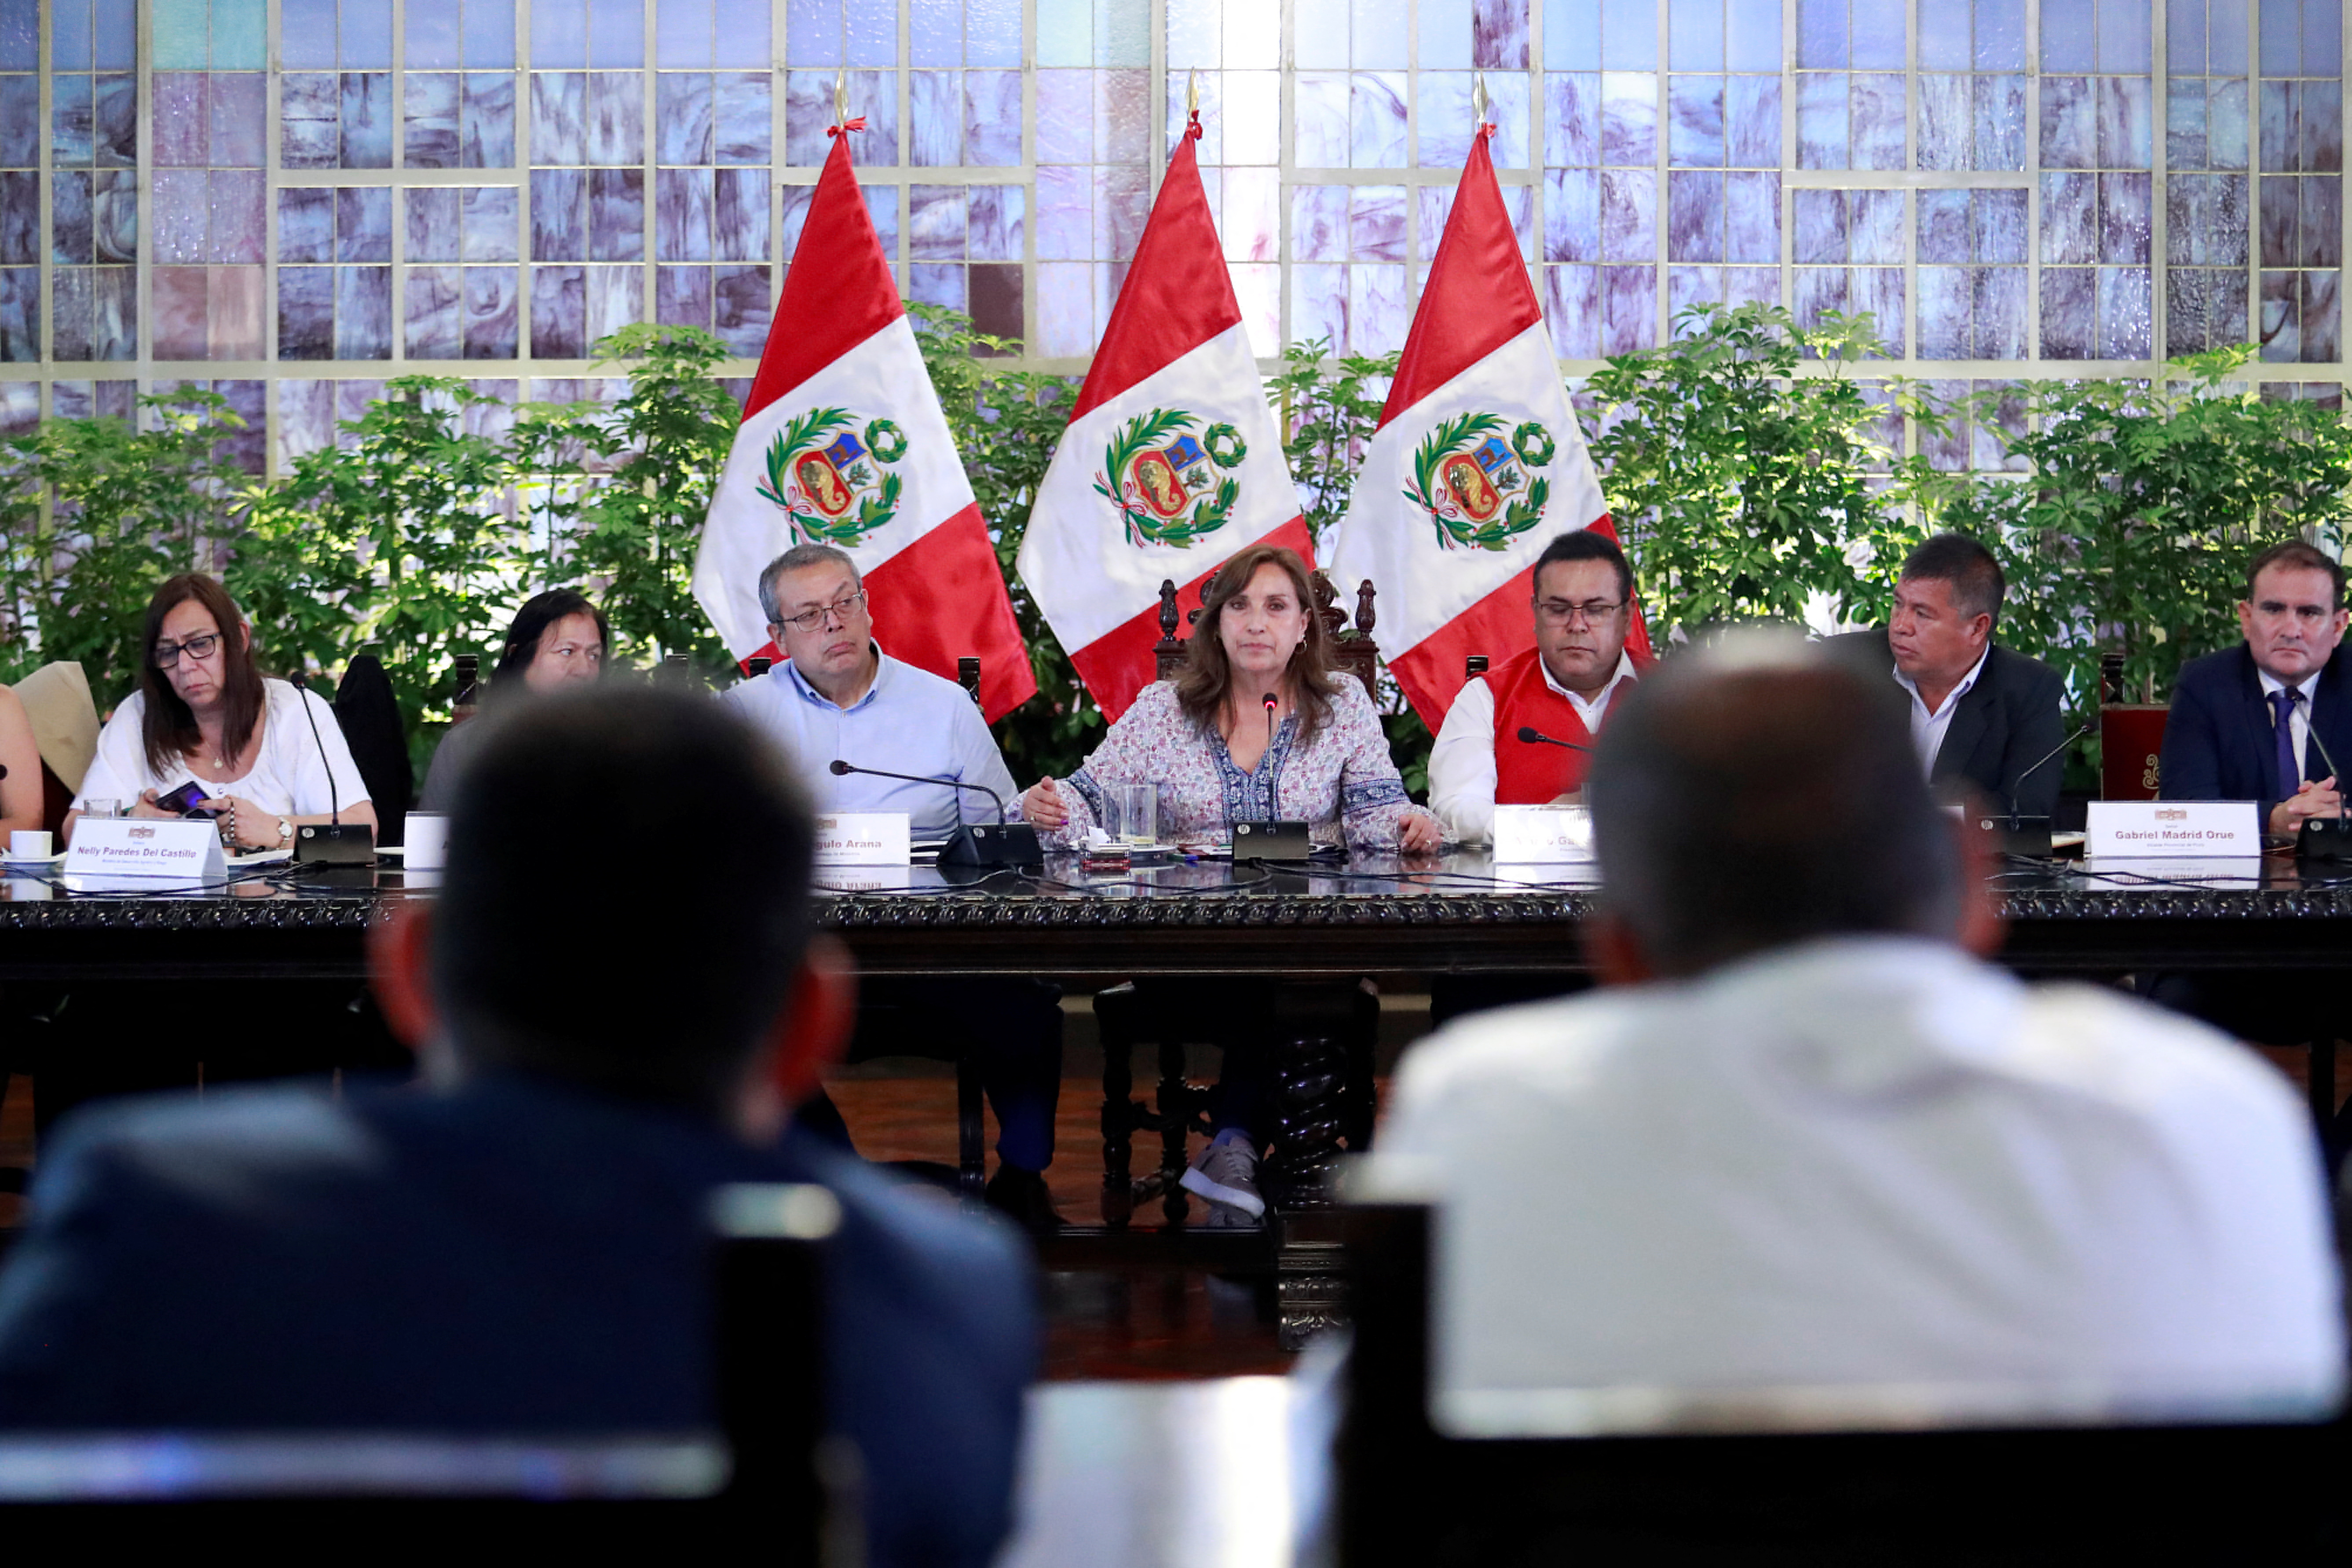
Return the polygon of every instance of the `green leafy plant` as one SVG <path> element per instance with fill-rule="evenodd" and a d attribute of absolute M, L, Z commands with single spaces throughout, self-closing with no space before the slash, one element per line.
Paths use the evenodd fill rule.
<path fill-rule="evenodd" d="M 224 453 L 224 441 L 246 426 L 217 393 L 181 391 L 141 397 L 139 423 L 110 417 L 52 420 L 0 449 L 0 464 L 12 479 L 4 514 L 8 539 L 0 587 L 9 621 L 0 643 L 0 675 L 13 679 L 52 659 L 79 660 L 103 710 L 136 685 L 142 614 L 156 584 L 173 573 L 216 568 L 244 537 L 257 487 Z"/>
<path fill-rule="evenodd" d="M 1855 363 L 1882 351 L 1869 317 L 1825 313 L 1818 326 L 1801 329 L 1783 308 L 1708 304 L 1681 312 L 1675 339 L 1664 347 L 1612 358 L 1587 384 L 1596 410 L 1589 443 L 1610 509 L 1634 568 L 1653 638 L 1720 621 L 1762 616 L 1801 621 L 1818 596 L 1841 605 L 1862 599 L 1858 543 L 1878 531 L 1881 477 L 1893 455 L 1883 433 L 1887 413 L 1850 374 Z"/>
<path fill-rule="evenodd" d="M 2121 655 L 2126 691 L 2137 700 L 2162 700 L 2182 660 L 2236 643 L 2245 562 L 2267 545 L 2300 536 L 2340 553 L 2352 513 L 2352 427 L 2337 411 L 2309 401 L 2266 400 L 2228 379 L 2244 369 L 2254 350 L 2245 344 L 2174 360 L 2158 384 L 2100 380 L 2039 383 L 1981 394 L 1927 417 L 2009 422 L 2008 450 L 2029 465 L 2024 474 L 1950 474 L 1916 457 L 1903 464 L 1901 492 L 1910 514 L 1874 545 L 1875 561 L 1852 606 L 1864 616 L 1883 616 L 1904 551 L 1926 532 L 1950 528 L 1985 540 L 2001 560 L 2011 584 L 1999 634 L 2002 642 L 2060 667 L 2077 707 L 2095 705 L 2101 656 Z"/>
<path fill-rule="evenodd" d="M 361 418 L 338 426 L 346 439 L 298 458 L 292 475 L 257 508 L 254 548 L 241 548 L 225 571 L 226 585 L 256 626 L 257 646 L 274 651 L 280 665 L 311 665 L 340 673 L 351 655 L 365 646 L 382 658 L 420 762 L 446 715 L 447 674 L 455 656 L 491 646 L 529 584 L 527 540 L 509 514 L 508 458 L 497 441 L 467 427 L 467 411 L 493 402 L 454 377 L 412 376 L 394 379 Z"/>
<path fill-rule="evenodd" d="M 1319 552 L 1327 547 L 1329 535 L 1345 515 L 1364 448 L 1377 429 L 1387 390 L 1400 362 L 1400 354 L 1333 356 L 1330 340 L 1325 338 L 1292 343 L 1283 351 L 1284 367 L 1265 384 L 1286 431 L 1285 455 L 1301 498 L 1302 511 Z"/>
<path fill-rule="evenodd" d="M 616 403 L 581 422 L 583 446 L 610 469 L 603 481 L 586 488 L 564 572 L 551 574 L 547 586 L 576 582 L 591 588 L 605 607 L 621 659 L 646 662 L 682 654 L 707 673 L 724 671 L 732 662 L 691 594 L 691 576 L 701 530 L 740 421 L 738 401 L 710 374 L 731 353 L 716 336 L 697 329 L 637 323 L 594 345 L 604 363 L 626 364 L 630 389 Z"/>

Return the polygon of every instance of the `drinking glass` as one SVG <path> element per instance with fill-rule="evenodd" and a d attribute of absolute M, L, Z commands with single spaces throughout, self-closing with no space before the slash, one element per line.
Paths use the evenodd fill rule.
<path fill-rule="evenodd" d="M 1151 783 L 1111 784 L 1104 790 L 1108 820 L 1104 826 L 1112 839 L 1139 847 L 1157 844 L 1157 786 Z"/>
<path fill-rule="evenodd" d="M 85 802 L 82 815 L 89 817 L 110 818 L 121 816 L 123 813 L 121 800 L 113 798 L 93 797 Z"/>

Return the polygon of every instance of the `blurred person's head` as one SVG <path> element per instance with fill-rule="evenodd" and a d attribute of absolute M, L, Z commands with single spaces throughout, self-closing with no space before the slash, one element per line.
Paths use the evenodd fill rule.
<path fill-rule="evenodd" d="M 464 774 L 452 809 L 443 886 L 435 902 L 405 901 L 400 921 L 379 930 L 373 961 L 388 1018 L 425 1056 L 428 1075 L 441 1081 L 509 1070 L 568 1080 L 617 1096 L 688 1109 L 760 1137 L 774 1133 L 790 1102 L 806 1095 L 842 1037 L 851 1005 L 845 954 L 830 938 L 813 935 L 813 824 L 806 802 L 777 752 L 723 707 L 697 696 L 635 685 L 583 686 L 477 720 L 491 728 Z M 726 869 L 694 885 L 691 915 L 634 902 L 613 869 L 618 854 L 685 834 L 705 836 L 700 857 Z"/>
<path fill-rule="evenodd" d="M 252 659 L 249 629 L 244 616 L 219 582 L 205 574 L 191 573 L 169 577 L 153 593 L 143 619 L 140 685 L 143 696 L 142 742 L 151 772 L 167 774 L 178 757 L 194 754 L 202 743 L 200 722 L 218 721 L 222 762 L 233 762 L 250 740 L 266 706 L 263 680 Z"/>
<path fill-rule="evenodd" d="M 2345 603 L 2346 573 L 2341 563 L 2312 545 L 2294 540 L 2263 551 L 2249 566 L 2246 599 L 2237 606 L 2242 632 L 2258 668 L 2285 684 L 2297 685 L 2326 664 L 2346 632 L 2347 617 Z"/>
<path fill-rule="evenodd" d="M 777 557 L 760 574 L 759 595 L 771 637 L 801 676 L 818 690 L 832 694 L 837 686 L 856 680 L 866 670 L 874 626 L 860 574 L 847 553 L 826 544 L 803 543 Z"/>
<path fill-rule="evenodd" d="M 1983 544 L 1960 533 L 1942 533 L 1930 538 L 1916 548 L 1906 561 L 1895 590 L 1887 637 L 1896 669 L 1915 683 L 1945 690 L 1960 681 L 1985 654 L 2005 595 L 2005 578 L 1996 559 Z"/>
<path fill-rule="evenodd" d="M 1590 936 L 1604 974 L 1621 980 L 1690 975 L 1761 952 L 1836 935 L 1910 934 L 1988 948 L 1997 931 L 1960 824 L 1937 804 L 1921 777 L 1904 710 L 1884 700 L 1874 684 L 1790 633 L 1753 630 L 1672 658 L 1624 697 L 1598 743 L 1588 784 L 1605 908 Z"/>
<path fill-rule="evenodd" d="M 1539 556 L 1532 574 L 1536 645 L 1548 674 L 1563 689 L 1580 693 L 1597 692 L 1615 677 L 1632 620 L 1633 573 L 1620 547 L 1608 536 L 1585 529 L 1556 536 Z"/>
<path fill-rule="evenodd" d="M 545 694 L 576 682 L 593 681 L 601 677 L 610 642 L 609 625 L 604 613 L 586 596 L 570 588 L 544 592 L 525 602 L 509 625 L 503 649 L 494 671 L 492 690 L 518 680 L 526 690 Z"/>

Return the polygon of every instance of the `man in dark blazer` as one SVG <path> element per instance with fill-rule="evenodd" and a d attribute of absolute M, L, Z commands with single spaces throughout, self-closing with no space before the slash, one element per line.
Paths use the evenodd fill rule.
<path fill-rule="evenodd" d="M 1963 781 L 1981 794 L 1985 805 L 2045 820 L 2054 813 L 2063 769 L 2062 678 L 2052 667 L 1994 644 L 1991 639 L 2005 591 L 2005 579 L 1995 558 L 1982 544 L 1963 535 L 1945 532 L 1924 542 L 1906 560 L 1897 584 L 1889 626 L 1831 638 L 1834 650 L 1895 685 L 1910 714 L 1912 736 L 1931 783 Z"/>
<path fill-rule="evenodd" d="M 2352 667 L 2341 644 L 2347 622 L 2343 565 L 2308 544 L 2294 541 L 2263 551 L 2249 567 L 2245 599 L 2238 606 L 2242 644 L 2185 663 L 2177 678 L 2160 755 L 2159 794 L 2168 800 L 2255 800 L 2270 832 L 2294 835 L 2306 817 L 2336 816 L 2342 808 L 2342 793 L 2328 757 L 2352 756 Z"/>
<path fill-rule="evenodd" d="M 680 1432 L 716 1426 L 706 1205 L 716 1186 L 737 1182 L 823 1183 L 845 1210 L 825 1259 L 828 1378 L 835 1426 L 861 1450 L 867 1559 L 875 1564 L 987 1564 L 1007 1531 L 1024 1388 L 1034 1368 L 1035 1328 L 1028 1271 L 1010 1231 L 908 1194 L 883 1173 L 783 1128 L 850 1026 L 854 986 L 845 950 L 813 930 L 811 817 L 782 758 L 717 703 L 616 684 L 495 715 L 455 801 L 444 889 L 376 929 L 372 959 L 387 1017 L 421 1048 L 425 1084 L 331 1096 L 314 1087 L 270 1087 L 88 1107 L 42 1154 L 27 1231 L 0 1273 L 0 1429 L 392 1430 L 517 1435 Z M 701 839 L 690 911 L 631 909 L 594 846 L 643 846 L 683 834 Z M 157 1027 L 235 1028 L 236 1020 L 180 1018 Z"/>

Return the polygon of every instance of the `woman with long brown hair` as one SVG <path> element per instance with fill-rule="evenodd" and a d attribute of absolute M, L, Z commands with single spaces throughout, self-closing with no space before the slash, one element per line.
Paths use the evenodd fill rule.
<path fill-rule="evenodd" d="M 100 733 L 97 752 L 65 822 L 66 837 L 92 801 L 106 801 L 137 817 L 168 817 L 183 815 L 159 800 L 192 782 L 201 795 L 190 808 L 215 818 L 232 852 L 290 847 L 297 826 L 331 820 L 376 826 L 375 812 L 330 706 L 316 695 L 261 674 L 253 661 L 249 628 L 237 606 L 215 579 L 185 573 L 164 581 L 151 599 L 144 620 L 140 689 L 123 700 Z"/>
<path fill-rule="evenodd" d="M 1326 630 L 1313 608 L 1307 568 L 1291 550 L 1260 544 L 1236 554 L 1212 580 L 1197 632 L 1189 641 L 1186 663 L 1174 680 L 1148 687 L 1078 771 L 1065 781 L 1044 778 L 1023 795 L 1023 816 L 1061 844 L 1080 842 L 1101 817 L 1104 785 L 1149 783 L 1159 786 L 1161 835 L 1183 842 L 1225 843 L 1236 821 L 1306 820 L 1318 839 L 1421 854 L 1439 847 L 1435 819 L 1409 803 L 1369 694 L 1357 680 L 1333 675 Z"/>
<path fill-rule="evenodd" d="M 1313 609 L 1307 569 L 1295 552 L 1262 544 L 1236 554 L 1213 578 L 1179 678 L 1147 688 L 1066 785 L 1044 778 L 1022 797 L 1024 817 L 1063 844 L 1082 840 L 1101 816 L 1104 787 L 1116 784 L 1155 784 L 1164 836 L 1185 841 L 1229 842 L 1234 822 L 1303 818 L 1320 839 L 1420 855 L 1440 847 L 1436 820 L 1408 800 L 1369 694 L 1359 681 L 1332 672 L 1324 626 Z M 1276 1121 L 1269 1061 L 1263 1045 L 1231 1037 L 1212 1109 L 1213 1138 L 1181 1177 L 1182 1187 L 1208 1201 L 1211 1227 L 1253 1227 L 1261 1223 L 1265 1206 L 1256 1186 L 1256 1164 Z M 1272 994 L 1263 982 L 1223 982 L 1220 1005 L 1234 1018 L 1272 1016 Z"/>

